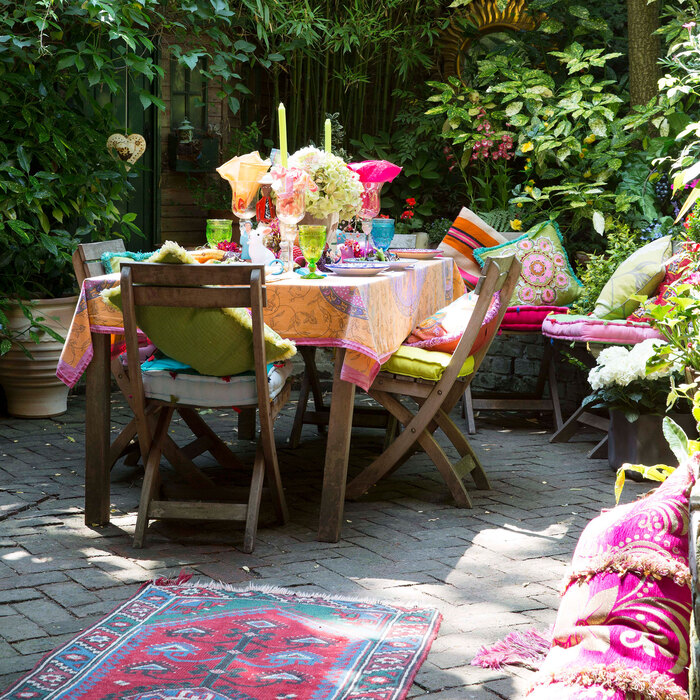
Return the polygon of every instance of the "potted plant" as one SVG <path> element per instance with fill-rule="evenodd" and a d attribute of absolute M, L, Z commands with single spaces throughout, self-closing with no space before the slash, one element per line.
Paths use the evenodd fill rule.
<path fill-rule="evenodd" d="M 598 356 L 596 366 L 591 369 L 588 379 L 593 391 L 582 404 L 594 408 L 607 408 L 610 413 L 610 423 L 608 437 L 608 458 L 610 466 L 616 469 L 625 463 L 644 463 L 650 465 L 669 462 L 673 457 L 664 439 L 662 426 L 672 379 L 680 378 L 682 369 L 678 364 L 670 363 L 651 369 L 646 366 L 663 350 L 664 342 L 657 339 L 648 339 L 628 349 L 622 346 L 613 346 L 603 349 Z M 692 429 L 692 419 L 689 413 L 686 421 L 682 415 L 675 418 L 676 422 L 689 424 Z"/>

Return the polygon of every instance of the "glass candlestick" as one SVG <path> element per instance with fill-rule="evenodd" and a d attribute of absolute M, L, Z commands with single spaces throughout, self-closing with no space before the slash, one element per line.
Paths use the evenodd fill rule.
<path fill-rule="evenodd" d="M 305 214 L 305 190 L 301 188 L 292 189 L 278 193 L 276 209 L 280 225 L 281 249 L 281 258 L 284 264 L 284 272 L 293 270 L 294 263 L 293 256 L 293 247 L 296 236 L 296 224 L 302 220 Z"/>
<path fill-rule="evenodd" d="M 380 193 L 383 183 L 377 182 L 362 182 L 363 190 L 361 194 L 361 205 L 358 213 L 362 221 L 362 230 L 365 235 L 364 248 L 365 257 L 368 257 L 370 237 L 372 229 L 372 221 L 379 213 L 381 207 L 380 200 Z"/>

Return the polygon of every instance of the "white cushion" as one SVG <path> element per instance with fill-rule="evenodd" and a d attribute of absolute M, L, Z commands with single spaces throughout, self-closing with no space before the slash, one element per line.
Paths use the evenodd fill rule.
<path fill-rule="evenodd" d="M 250 372 L 228 377 L 218 377 L 164 370 L 150 370 L 142 373 L 145 394 L 148 398 L 203 407 L 233 407 L 257 405 L 257 393 L 254 373 Z M 287 361 L 268 366 L 269 399 L 274 399 L 282 390 L 292 370 L 292 362 Z"/>

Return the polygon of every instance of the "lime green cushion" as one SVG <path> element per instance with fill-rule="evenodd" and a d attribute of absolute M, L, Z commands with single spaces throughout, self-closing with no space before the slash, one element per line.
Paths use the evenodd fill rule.
<path fill-rule="evenodd" d="M 603 319 L 625 319 L 638 307 L 640 302 L 629 297 L 636 295 L 652 296 L 665 275 L 665 262 L 672 254 L 672 236 L 665 236 L 645 245 L 620 264 L 606 284 L 598 297 L 593 315 Z"/>
<path fill-rule="evenodd" d="M 490 258 L 501 258 L 515 255 L 522 265 L 521 272 L 510 305 L 545 306 L 567 306 L 577 299 L 582 290 L 582 285 L 571 268 L 557 224 L 552 221 L 546 221 L 535 226 L 522 236 L 508 243 L 488 248 L 480 248 L 474 251 L 474 256 L 481 266 Z"/>
<path fill-rule="evenodd" d="M 382 371 L 427 380 L 438 381 L 441 377 L 452 359 L 452 354 L 436 351 L 431 351 L 415 347 L 402 345 L 381 368 Z M 462 377 L 471 374 L 474 368 L 474 358 L 470 355 L 463 365 L 458 376 Z"/>
<path fill-rule="evenodd" d="M 248 310 L 239 308 L 209 309 L 178 307 L 145 307 L 137 308 L 137 322 L 139 327 L 162 352 L 169 357 L 192 367 L 201 374 L 213 376 L 225 376 L 238 374 L 254 369 L 254 359 L 252 341 L 252 319 Z M 297 353 L 293 341 L 284 339 L 265 325 L 265 347 L 267 364 L 290 358 Z M 165 262 L 177 264 L 194 258 L 176 243 L 168 242 L 149 261 L 154 262 Z M 117 287 L 102 291 L 103 299 L 108 303 L 121 309 L 121 289 Z"/>

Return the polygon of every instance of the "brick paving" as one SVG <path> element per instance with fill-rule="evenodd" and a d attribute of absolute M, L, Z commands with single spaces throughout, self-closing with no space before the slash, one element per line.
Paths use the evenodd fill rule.
<path fill-rule="evenodd" d="M 444 616 L 439 635 L 410 692 L 410 697 L 486 699 L 521 697 L 532 672 L 518 667 L 496 672 L 469 665 L 479 646 L 493 642 L 514 629 L 545 628 L 553 622 L 558 601 L 558 585 L 582 528 L 602 508 L 613 505 L 613 475 L 605 461 L 585 459 L 594 436 L 580 436 L 566 445 L 550 445 L 548 428 L 536 422 L 504 416 L 481 419 L 473 442 L 494 487 L 490 492 L 473 491 L 473 510 L 453 508 L 446 488 L 426 455 L 418 454 L 362 500 L 347 504 L 341 542 L 333 544 L 315 542 L 325 441 L 312 427 L 305 428 L 301 448 L 292 451 L 282 444 L 289 431 L 294 404 L 290 404 L 276 424 L 281 467 L 290 509 L 290 523 L 282 528 L 265 526 L 265 510 L 254 554 L 242 554 L 242 525 L 153 523 L 144 550 L 133 550 L 131 543 L 141 479 L 140 470 L 117 464 L 112 473 L 112 525 L 94 530 L 83 525 L 84 396 L 72 396 L 67 414 L 52 420 L 0 419 L 0 691 L 33 666 L 43 655 L 101 617 L 153 577 L 189 572 L 200 578 L 239 584 L 253 583 L 437 607 Z M 381 443 L 380 431 L 358 430 L 352 439 L 351 473 L 362 467 Z M 232 413 L 217 412 L 207 416 L 218 433 L 236 439 Z M 113 429 L 130 419 L 123 403 L 113 394 Z M 627 485 L 622 500 L 631 500 L 647 488 L 633 483 Z M 240 442 L 236 446 L 252 456 L 251 442 Z M 185 435 L 180 425 L 174 425 L 174 438 Z"/>

